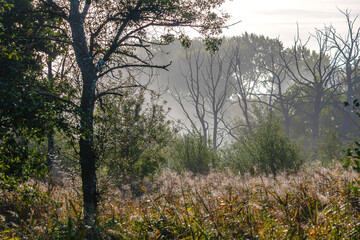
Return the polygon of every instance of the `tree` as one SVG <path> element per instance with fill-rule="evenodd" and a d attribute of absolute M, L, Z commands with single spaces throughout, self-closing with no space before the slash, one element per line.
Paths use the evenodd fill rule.
<path fill-rule="evenodd" d="M 264 56 L 264 60 L 259 63 L 259 66 L 265 70 L 265 78 L 263 81 L 263 88 L 266 90 L 256 95 L 257 101 L 264 104 L 268 106 L 269 112 L 271 115 L 274 112 L 278 112 L 282 116 L 284 125 L 285 133 L 290 138 L 291 128 L 291 120 L 293 116 L 292 112 L 293 108 L 294 99 L 296 98 L 297 94 L 286 94 L 289 86 L 291 86 L 292 82 L 287 73 L 286 66 L 290 63 L 291 59 L 288 55 L 287 51 L 283 48 L 282 44 L 279 40 L 275 39 L 273 40 L 269 40 L 268 53 Z"/>
<path fill-rule="evenodd" d="M 359 69 L 360 61 L 360 28 L 355 29 L 355 25 L 357 17 L 351 20 L 350 11 L 340 12 L 345 16 L 347 25 L 347 33 L 345 36 L 341 36 L 336 30 L 333 26 L 327 27 L 323 32 L 329 32 L 329 39 L 331 46 L 339 60 L 339 68 L 341 76 L 345 84 L 344 88 L 346 96 L 346 102 L 351 103 L 356 99 L 359 98 L 360 82 L 360 67 Z M 344 118 L 343 127 L 343 137 L 346 139 L 351 131 L 351 125 L 355 125 L 357 131 L 359 131 L 359 127 L 356 115 L 352 110 L 349 105 L 345 110 L 346 117 Z"/>
<path fill-rule="evenodd" d="M 231 81 L 232 73 L 230 65 L 231 60 L 227 56 L 226 49 L 222 46 L 216 54 L 206 52 L 204 47 L 198 45 L 192 47 L 186 54 L 184 61 L 186 66 L 180 65 L 181 70 L 181 74 L 186 83 L 187 87 L 184 94 L 175 88 L 174 89 L 173 97 L 178 102 L 190 123 L 192 128 L 199 134 L 204 137 L 204 142 L 208 142 L 211 135 L 212 143 L 214 149 L 218 148 L 224 140 L 226 129 L 224 124 L 225 122 L 226 111 L 229 106 L 229 98 L 232 92 L 231 85 Z M 196 120 L 192 116 L 194 115 Z"/>
<path fill-rule="evenodd" d="M 235 37 L 229 40 L 232 44 L 228 44 L 231 46 L 230 54 L 232 54 L 233 61 L 231 61 L 231 69 L 233 73 L 234 79 L 232 84 L 234 89 L 233 98 L 240 109 L 245 122 L 246 129 L 251 133 L 253 128 L 253 123 L 252 121 L 253 117 L 251 112 L 252 104 L 257 98 L 261 92 L 262 81 L 265 76 L 265 70 L 259 66 L 268 52 L 263 51 L 266 47 L 266 39 L 262 36 L 257 36 L 253 34 L 250 35 L 246 33 L 241 37 Z"/>
<path fill-rule="evenodd" d="M 110 96 L 102 98 L 102 105 L 97 108 L 95 114 L 96 128 L 95 133 L 99 156 L 99 164 L 120 188 L 125 184 L 130 184 L 134 194 L 140 188 L 136 185 L 141 182 L 146 178 L 152 178 L 154 175 L 165 162 L 163 151 L 170 141 L 174 132 L 170 121 L 166 120 L 167 111 L 159 102 L 159 96 L 153 92 L 146 94 L 146 88 L 132 88 L 126 87 L 121 91 L 122 97 Z M 133 86 L 130 80 L 128 86 Z M 149 100 L 145 99 L 149 96 Z"/>
<path fill-rule="evenodd" d="M 337 75 L 337 58 L 331 58 L 330 51 L 328 32 L 324 33 L 317 31 L 313 37 L 317 41 L 318 47 L 318 53 L 314 51 L 312 52 L 306 48 L 306 42 L 304 45 L 299 38 L 296 39 L 293 47 L 289 53 L 291 55 L 292 61 L 284 61 L 289 77 L 295 82 L 295 86 L 291 89 L 295 90 L 297 97 L 297 103 L 294 105 L 295 109 L 310 117 L 312 137 L 314 141 L 318 139 L 320 128 L 320 119 L 322 111 L 334 101 L 335 97 L 338 93 L 337 89 L 339 87 Z"/>
<path fill-rule="evenodd" d="M 33 8 L 29 0 L 9 1 L 2 13 L 0 25 L 3 31 L 0 37 L 0 46 L 2 50 L 0 56 L 1 69 L 0 82 L 1 89 L 0 94 L 0 121 L 1 125 L 0 136 L 1 141 L 0 148 L 2 171 L 7 178 L 12 178 L 15 180 L 23 180 L 30 176 L 40 175 L 46 168 L 46 163 L 37 148 L 42 142 L 48 131 L 47 124 L 62 128 L 66 125 L 61 112 L 68 107 L 62 102 L 54 102 L 46 96 L 39 94 L 38 91 L 40 84 L 42 90 L 46 91 L 46 80 L 42 74 L 42 69 L 43 57 L 41 53 L 49 47 L 43 42 L 36 41 L 36 38 L 47 33 L 38 22 L 43 16 L 39 14 L 32 14 Z M 36 146 L 31 147 L 30 143 Z"/>
<path fill-rule="evenodd" d="M 176 31 L 181 27 L 188 26 L 197 27 L 202 34 L 217 34 L 226 19 L 226 15 L 216 13 L 213 9 L 222 4 L 224 0 L 218 0 L 209 2 L 204 0 L 198 1 L 190 1 L 180 0 L 176 1 L 162 0 L 151 1 L 147 0 L 122 0 L 117 2 L 100 0 L 96 1 L 88 0 L 84 1 L 76 0 L 64 1 L 48 0 L 40 0 L 49 10 L 66 21 L 70 29 L 71 39 L 69 43 L 72 47 L 76 57 L 76 63 L 81 72 L 82 90 L 80 104 L 80 136 L 79 140 L 81 172 L 84 207 L 84 223 L 94 230 L 95 222 L 95 215 L 98 202 L 97 197 L 96 156 L 94 141 L 94 111 L 97 100 L 106 95 L 119 95 L 117 87 L 97 93 L 96 91 L 98 80 L 106 76 L 113 77 L 113 70 L 118 69 L 143 68 L 166 68 L 166 66 L 157 66 L 150 63 L 152 55 L 149 46 L 159 32 L 165 33 L 161 43 L 165 43 L 172 39 Z M 138 54 L 140 50 L 145 53 L 145 57 Z M 186 37 L 182 37 L 184 44 L 188 42 Z M 151 34 L 154 38 L 148 37 Z M 91 238 L 91 230 L 89 237 Z"/>

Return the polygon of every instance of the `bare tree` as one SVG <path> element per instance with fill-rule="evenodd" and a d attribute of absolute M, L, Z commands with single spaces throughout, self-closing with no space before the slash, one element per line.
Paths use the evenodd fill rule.
<path fill-rule="evenodd" d="M 229 52 L 232 55 L 228 57 L 232 59 L 231 64 L 231 69 L 234 79 L 232 84 L 234 91 L 232 98 L 241 110 L 241 114 L 245 121 L 245 126 L 251 134 L 253 128 L 251 108 L 257 97 L 261 92 L 261 86 L 265 76 L 265 72 L 260 66 L 260 60 L 263 56 L 263 53 L 259 52 L 257 46 L 261 43 L 260 39 L 264 39 L 264 36 L 248 35 L 247 33 L 240 37 L 235 37 L 230 39 L 231 45 Z"/>
<path fill-rule="evenodd" d="M 224 139 L 226 131 L 225 126 L 225 114 L 229 104 L 229 98 L 231 94 L 231 87 L 230 82 L 232 74 L 230 63 L 231 59 L 226 58 L 222 48 L 215 54 L 207 53 L 204 48 L 193 47 L 187 52 L 185 60 L 186 68 L 181 70 L 181 74 L 186 83 L 187 88 L 184 96 L 180 91 L 175 89 L 173 94 L 174 99 L 178 102 L 192 127 L 196 132 L 201 133 L 207 142 L 211 135 L 213 147 L 216 149 L 221 145 Z"/>
<path fill-rule="evenodd" d="M 292 61 L 285 62 L 287 71 L 289 76 L 295 83 L 293 90 L 297 91 L 296 103 L 294 106 L 297 110 L 308 116 L 311 120 L 311 126 L 312 136 L 315 141 L 318 138 L 320 129 L 320 119 L 322 111 L 334 101 L 334 97 L 338 94 L 338 87 L 339 87 L 337 75 L 337 58 L 331 58 L 329 40 L 329 32 L 321 32 L 317 31 L 316 34 L 311 36 L 317 43 L 318 52 L 312 52 L 306 48 L 307 42 L 304 45 L 298 36 L 295 40 L 295 43 L 293 47 L 289 52 L 292 58 Z"/>
<path fill-rule="evenodd" d="M 360 84 L 360 71 L 359 67 L 360 61 L 360 28 L 356 28 L 355 25 L 358 16 L 352 19 L 351 20 L 350 11 L 340 11 L 345 16 L 346 20 L 347 28 L 347 32 L 345 36 L 341 36 L 336 30 L 333 26 L 331 26 L 325 29 L 324 32 L 329 31 L 329 40 L 333 50 L 335 50 L 336 57 L 338 55 L 339 65 L 339 69 L 341 76 L 342 81 L 344 81 L 344 89 L 346 96 L 346 101 L 351 104 L 352 104 L 354 100 L 359 98 Z M 351 125 L 356 127 L 357 131 L 359 131 L 360 127 L 357 122 L 356 114 L 352 112 L 351 106 L 345 107 L 345 115 L 343 125 L 343 135 L 345 139 L 351 131 Z M 341 103 L 341 110 L 343 106 Z"/>
<path fill-rule="evenodd" d="M 289 77 L 286 66 L 290 64 L 291 59 L 283 48 L 282 43 L 277 39 L 270 42 L 270 46 L 265 59 L 259 63 L 261 68 L 263 68 L 266 72 L 266 78 L 263 82 L 263 85 L 266 91 L 257 95 L 257 101 L 264 104 L 268 106 L 270 115 L 274 110 L 279 112 L 283 117 L 285 132 L 286 135 L 289 136 L 291 131 L 290 126 L 291 120 L 293 116 L 293 104 L 295 97 L 296 99 L 297 94 L 286 94 L 288 89 L 291 85 L 293 83 Z"/>

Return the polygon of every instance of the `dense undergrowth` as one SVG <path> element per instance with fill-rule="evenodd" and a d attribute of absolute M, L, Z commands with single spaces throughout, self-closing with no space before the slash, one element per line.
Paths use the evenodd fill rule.
<path fill-rule="evenodd" d="M 107 182 L 102 183 L 103 188 L 98 217 L 98 239 L 105 239 L 360 239 L 360 204 L 357 197 L 346 187 L 358 176 L 353 172 L 343 170 L 340 166 L 329 168 L 310 166 L 292 175 L 280 174 L 275 177 L 261 174 L 237 176 L 228 171 L 219 172 L 214 170 L 205 176 L 192 176 L 189 172 L 181 175 L 166 171 L 159 176 L 155 184 L 147 189 L 143 186 L 144 194 L 139 197 L 133 197 L 125 191 L 118 191 Z M 0 239 L 83 239 L 87 229 L 82 227 L 81 200 L 78 181 L 68 179 L 61 185 L 57 185 L 52 191 L 48 191 L 47 185 L 43 183 L 29 182 L 13 190 L 1 191 L 0 202 Z"/>

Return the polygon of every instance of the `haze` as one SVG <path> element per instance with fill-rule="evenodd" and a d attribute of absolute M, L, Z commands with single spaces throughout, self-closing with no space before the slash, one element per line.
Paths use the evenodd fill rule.
<path fill-rule="evenodd" d="M 346 31 L 344 16 L 340 13 L 339 9 L 344 10 L 351 10 L 352 16 L 357 16 L 360 12 L 360 1 L 350 0 L 288 0 L 276 0 L 272 1 L 262 0 L 249 1 L 241 0 L 228 1 L 223 5 L 223 9 L 229 13 L 232 17 L 229 23 L 240 21 L 242 22 L 224 31 L 224 36 L 240 35 L 245 32 L 260 34 L 274 38 L 278 38 L 287 46 L 291 46 L 297 31 L 297 24 L 298 24 L 301 38 L 307 38 L 308 34 L 314 32 L 315 28 L 322 29 L 324 25 L 329 26 L 330 24 L 336 27 L 339 32 Z"/>

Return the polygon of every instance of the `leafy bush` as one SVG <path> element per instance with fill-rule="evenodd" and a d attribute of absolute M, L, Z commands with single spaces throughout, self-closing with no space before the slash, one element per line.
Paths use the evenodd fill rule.
<path fill-rule="evenodd" d="M 178 172 L 190 171 L 195 174 L 205 174 L 209 172 L 211 166 L 215 167 L 217 160 L 217 155 L 214 149 L 210 145 L 209 143 L 204 140 L 203 136 L 194 132 L 180 136 L 176 139 L 172 147 L 169 149 L 168 166 L 171 170 Z"/>
<path fill-rule="evenodd" d="M 223 166 L 230 167 L 235 172 L 239 172 L 243 174 L 246 172 L 254 173 L 254 167 L 259 169 L 267 174 L 276 174 L 281 171 L 292 170 L 298 170 L 303 161 L 299 148 L 284 134 L 280 128 L 279 122 L 270 118 L 251 133 L 247 133 L 240 137 L 238 141 L 231 145 L 225 153 Z"/>
<path fill-rule="evenodd" d="M 14 139 L 5 139 L 3 136 L 3 139 L 0 139 L 0 188 L 12 188 L 31 177 L 36 178 L 41 177 L 45 175 L 47 170 L 46 161 L 45 157 L 36 149 L 30 149 L 27 145 L 23 144 L 17 144 Z"/>
<path fill-rule="evenodd" d="M 347 157 L 343 160 L 344 164 L 343 166 L 346 170 L 347 169 L 351 167 L 359 176 L 360 174 L 360 141 L 355 142 L 356 146 L 352 148 L 348 148 L 346 152 Z M 360 178 L 358 177 L 352 181 L 346 189 L 345 189 L 349 196 L 348 196 L 351 203 L 359 213 L 360 211 Z M 355 99 L 353 103 L 353 108 L 356 109 L 356 113 L 360 118 L 360 111 L 359 113 L 360 105 L 359 99 Z M 345 102 L 345 106 L 349 105 L 349 103 Z"/>
<path fill-rule="evenodd" d="M 317 151 L 317 158 L 324 164 L 330 164 L 334 162 L 333 160 L 336 159 L 336 160 L 340 158 L 343 153 L 344 145 L 341 140 L 340 132 L 334 129 L 325 129 L 325 130 L 318 142 Z"/>
<path fill-rule="evenodd" d="M 98 107 L 96 118 L 99 127 L 97 130 L 97 139 L 98 151 L 100 155 L 99 167 L 120 186 L 127 184 L 138 183 L 144 180 L 144 178 L 152 178 L 159 168 L 165 161 L 161 150 L 166 147 L 173 132 L 171 122 L 166 120 L 166 115 L 167 111 L 162 105 L 157 104 L 158 96 L 154 95 L 150 95 L 151 100 L 146 100 L 145 90 L 133 87 L 125 89 L 121 92 L 122 97 L 114 96 L 103 99 L 104 105 Z"/>

